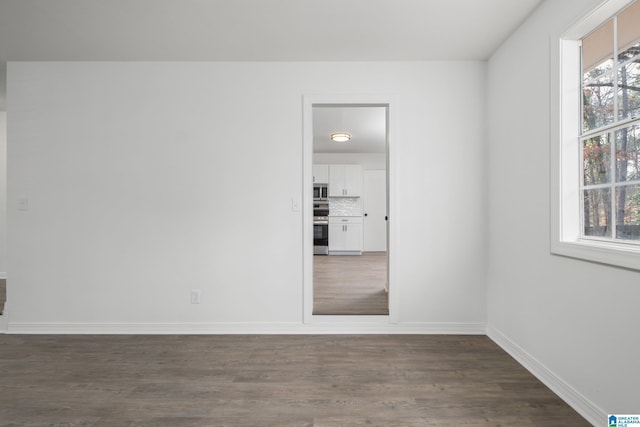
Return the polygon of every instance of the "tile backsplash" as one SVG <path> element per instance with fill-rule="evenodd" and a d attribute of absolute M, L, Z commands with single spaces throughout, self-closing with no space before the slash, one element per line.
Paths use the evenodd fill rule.
<path fill-rule="evenodd" d="M 356 197 L 352 198 L 348 197 L 341 197 L 337 198 L 329 198 L 329 212 L 330 216 L 362 216 L 362 207 L 361 198 Z"/>

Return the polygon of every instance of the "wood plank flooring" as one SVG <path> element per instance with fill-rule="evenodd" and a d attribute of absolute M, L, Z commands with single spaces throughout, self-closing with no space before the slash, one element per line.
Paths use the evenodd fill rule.
<path fill-rule="evenodd" d="M 388 315 L 388 297 L 385 287 L 387 272 L 387 258 L 386 253 L 366 253 L 360 256 L 314 256 L 314 303 L 313 314 L 318 315 Z"/>
<path fill-rule="evenodd" d="M 485 336 L 345 335 L 273 336 L 269 335 L 177 336 L 0 335 L 0 426 L 13 426 L 323 426 L 588 426 L 587 422 Z"/>

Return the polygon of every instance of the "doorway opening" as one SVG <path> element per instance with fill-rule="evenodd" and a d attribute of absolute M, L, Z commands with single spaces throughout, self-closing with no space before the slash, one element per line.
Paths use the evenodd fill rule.
<path fill-rule="evenodd" d="M 306 265 L 305 280 L 305 320 L 344 316 L 350 319 L 361 316 L 387 320 L 390 314 L 390 305 L 389 218 L 390 199 L 389 184 L 389 118 L 390 104 L 386 102 L 308 102 L 305 109 L 305 165 L 311 173 L 307 183 L 313 209 L 304 214 L 314 237 L 305 243 Z M 346 141 L 334 141 L 331 136 L 337 133 L 346 134 Z"/>

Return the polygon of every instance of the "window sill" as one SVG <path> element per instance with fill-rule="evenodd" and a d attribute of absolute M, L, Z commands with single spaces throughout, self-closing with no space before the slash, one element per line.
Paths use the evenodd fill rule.
<path fill-rule="evenodd" d="M 576 241 L 558 241 L 553 243 L 551 249 L 552 254 L 564 256 L 619 267 L 640 271 L 640 247 L 635 246 L 622 243 L 604 242 L 588 240 L 578 240 Z"/>

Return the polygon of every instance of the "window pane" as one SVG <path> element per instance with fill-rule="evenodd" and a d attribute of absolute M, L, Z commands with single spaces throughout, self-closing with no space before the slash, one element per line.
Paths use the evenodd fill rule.
<path fill-rule="evenodd" d="M 640 125 L 635 125 L 616 131 L 616 182 L 624 182 L 636 180 L 640 180 L 639 166 L 640 154 Z"/>
<path fill-rule="evenodd" d="M 602 184 L 610 182 L 610 154 L 609 133 L 596 136 L 583 141 L 583 164 L 584 186 Z"/>
<path fill-rule="evenodd" d="M 618 73 L 618 86 L 619 84 L 618 99 L 619 119 L 631 118 L 640 116 L 640 56 L 638 56 L 637 61 L 632 62 L 621 68 Z M 636 48 L 640 53 L 640 44 Z"/>
<path fill-rule="evenodd" d="M 640 25 L 637 24 L 640 22 L 640 2 L 637 1 L 622 11 L 618 16 L 617 28 L 618 42 L 618 49 L 622 56 L 624 56 L 623 52 L 629 51 L 630 47 L 635 45 L 636 49 L 640 43 Z"/>
<path fill-rule="evenodd" d="M 583 39 L 582 40 L 582 70 L 583 74 L 587 74 L 595 68 L 602 64 L 607 62 L 613 59 L 614 44 L 613 31 L 613 20 L 609 20 L 603 25 Z M 609 68 L 612 66 L 609 63 Z"/>
<path fill-rule="evenodd" d="M 640 240 L 640 185 L 619 186 L 616 190 L 616 238 L 628 240 Z"/>
<path fill-rule="evenodd" d="M 613 20 L 610 20 L 582 40 L 583 110 L 583 131 L 589 131 L 614 122 L 614 99 L 613 58 L 614 43 Z"/>
<path fill-rule="evenodd" d="M 587 131 L 601 127 L 614 122 L 614 94 L 613 81 L 610 74 L 605 75 L 592 80 L 585 81 L 583 85 L 583 130 Z M 590 74 L 595 72 L 599 69 L 595 69 L 590 72 Z"/>
<path fill-rule="evenodd" d="M 624 10 L 618 16 L 617 26 L 618 46 L 618 59 L 621 64 L 631 60 L 631 62 L 620 68 L 618 75 L 618 83 L 619 87 L 618 98 L 619 119 L 638 117 L 640 113 L 640 27 L 640 2 L 636 1 Z"/>
<path fill-rule="evenodd" d="M 595 190 L 584 190 L 584 235 L 587 236 L 611 237 L 611 193 L 607 187 Z"/>
<path fill-rule="evenodd" d="M 584 190 L 584 198 L 583 202 L 584 208 L 584 236 L 594 236 L 611 238 L 611 198 L 609 189 L 593 189 L 591 190 Z"/>

